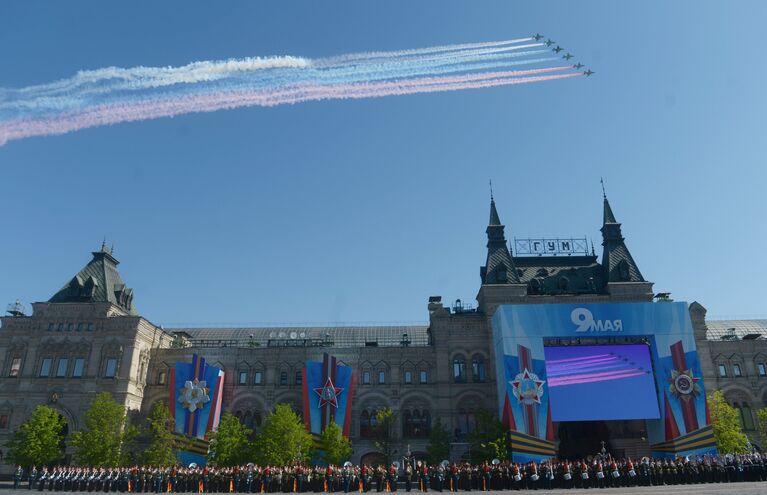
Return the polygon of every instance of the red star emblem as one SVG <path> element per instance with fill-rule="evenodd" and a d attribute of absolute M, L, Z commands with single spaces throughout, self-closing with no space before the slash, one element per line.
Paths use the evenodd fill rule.
<path fill-rule="evenodd" d="M 320 388 L 314 388 L 314 392 L 319 396 L 319 403 L 318 407 L 321 408 L 325 405 L 328 404 L 338 409 L 338 404 L 337 397 L 343 392 L 343 388 L 335 387 L 330 378 L 328 378 L 324 386 Z"/>
<path fill-rule="evenodd" d="M 540 380 L 538 376 L 525 368 L 522 373 L 519 373 L 511 382 L 513 395 L 517 398 L 520 403 L 529 405 L 535 403 L 540 404 L 543 391 L 544 380 Z"/>

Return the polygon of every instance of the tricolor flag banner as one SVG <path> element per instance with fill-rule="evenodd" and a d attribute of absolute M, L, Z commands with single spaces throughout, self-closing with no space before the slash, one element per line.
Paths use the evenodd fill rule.
<path fill-rule="evenodd" d="M 208 365 L 203 357 L 194 354 L 191 363 L 177 362 L 170 375 L 170 394 L 169 407 L 171 415 L 175 418 L 175 431 L 179 434 L 200 439 L 204 439 L 209 432 L 217 428 L 220 419 L 224 378 L 224 371 L 216 367 Z"/>
<path fill-rule="evenodd" d="M 308 361 L 303 371 L 303 388 L 304 418 L 307 429 L 314 434 L 319 434 L 333 421 L 342 428 L 344 436 L 349 437 L 350 433 L 352 400 L 354 389 L 354 374 L 350 366 L 338 364 L 336 358 L 325 353 L 322 362 Z"/>

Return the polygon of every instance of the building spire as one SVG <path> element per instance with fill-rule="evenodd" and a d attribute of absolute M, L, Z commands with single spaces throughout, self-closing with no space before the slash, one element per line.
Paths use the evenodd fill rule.
<path fill-rule="evenodd" d="M 513 260 L 506 241 L 504 231 L 505 227 L 501 222 L 498 213 L 491 188 L 491 198 L 489 223 L 486 229 L 487 237 L 487 247 L 488 251 L 486 265 L 480 268 L 482 284 L 504 284 L 519 283 L 519 278 L 514 265 Z"/>
<path fill-rule="evenodd" d="M 626 245 L 621 229 L 621 224 L 617 221 L 603 189 L 603 225 L 601 229 L 603 240 L 603 254 L 602 263 L 608 282 L 643 282 L 644 280 Z"/>
<path fill-rule="evenodd" d="M 502 225 L 500 221 L 498 213 L 495 205 L 493 192 L 492 187 L 492 182 L 491 179 L 489 183 L 490 187 L 490 194 L 491 204 L 489 221 L 489 225 L 498 226 Z"/>

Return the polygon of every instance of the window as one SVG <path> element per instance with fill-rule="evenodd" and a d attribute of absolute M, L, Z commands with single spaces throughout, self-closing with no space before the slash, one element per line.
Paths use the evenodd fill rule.
<path fill-rule="evenodd" d="M 762 377 L 767 376 L 767 368 L 766 368 L 764 363 L 758 363 L 758 375 Z"/>
<path fill-rule="evenodd" d="M 466 368 L 465 361 L 463 357 L 460 356 L 453 359 L 453 375 L 455 383 L 462 383 L 466 381 Z"/>
<path fill-rule="evenodd" d="M 75 326 L 73 323 L 69 323 L 67 327 L 67 331 L 73 331 Z"/>
<path fill-rule="evenodd" d="M 258 385 L 262 384 L 262 372 L 260 371 L 256 371 L 254 375 L 254 384 Z"/>
<path fill-rule="evenodd" d="M 739 364 L 734 364 L 733 367 L 733 373 L 735 377 L 741 377 L 742 375 L 741 368 Z"/>
<path fill-rule="evenodd" d="M 420 383 L 422 384 L 426 384 L 428 380 L 428 375 L 427 371 L 420 371 Z"/>
<path fill-rule="evenodd" d="M 719 364 L 718 366 L 719 372 L 719 376 L 722 377 L 727 377 L 727 373 L 726 366 L 723 364 Z"/>
<path fill-rule="evenodd" d="M 57 328 L 57 332 L 58 331 L 60 332 L 64 330 L 64 325 L 63 323 L 59 323 Z"/>
<path fill-rule="evenodd" d="M 241 372 L 239 372 L 239 382 L 238 380 L 239 385 L 245 385 L 247 382 L 247 372 L 243 371 Z"/>
<path fill-rule="evenodd" d="M 363 384 L 370 384 L 371 380 L 370 371 L 367 371 L 367 370 L 363 372 Z"/>
<path fill-rule="evenodd" d="M 49 323 L 48 327 L 48 331 L 53 331 L 55 328 L 55 324 L 53 323 Z"/>
<path fill-rule="evenodd" d="M 82 377 L 84 369 L 84 362 L 85 362 L 84 358 L 77 358 L 74 363 L 74 367 L 72 376 L 76 378 Z M 161 375 L 161 379 L 164 380 L 164 371 Z"/>
<path fill-rule="evenodd" d="M 56 373 L 56 377 L 66 377 L 68 365 L 68 359 L 66 358 L 60 358 L 58 361 L 57 371 Z"/>
<path fill-rule="evenodd" d="M 0 414 L 0 430 L 4 430 L 8 428 L 9 419 L 9 415 L 7 414 Z"/>
<path fill-rule="evenodd" d="M 52 359 L 50 358 L 44 358 L 41 363 L 41 366 L 39 376 L 42 377 L 46 377 L 50 376 L 52 364 Z"/>
<path fill-rule="evenodd" d="M 472 358 L 472 377 L 474 382 L 486 382 L 486 371 L 484 357 L 477 355 Z"/>
<path fill-rule="evenodd" d="M 158 376 L 158 384 L 162 385 L 166 384 L 167 376 L 167 372 L 165 371 L 161 371 Z"/>
<path fill-rule="evenodd" d="M 287 385 L 288 379 L 288 375 L 286 371 L 282 371 L 280 374 L 280 385 Z"/>
<path fill-rule="evenodd" d="M 92 323 L 88 323 L 88 325 L 87 330 L 89 331 L 93 331 L 94 329 L 94 324 Z"/>
<path fill-rule="evenodd" d="M 20 373 L 21 367 L 21 357 L 15 357 L 12 359 L 11 366 L 9 372 L 9 376 L 12 377 L 18 377 Z"/>
<path fill-rule="evenodd" d="M 113 378 L 116 376 L 117 358 L 111 358 L 107 359 L 105 369 L 105 378 Z"/>
<path fill-rule="evenodd" d="M 78 323 L 77 326 L 77 331 L 83 331 L 84 329 L 84 323 Z"/>
<path fill-rule="evenodd" d="M 295 384 L 298 385 L 302 385 L 302 373 L 301 371 L 297 371 L 295 374 Z"/>
<path fill-rule="evenodd" d="M 411 384 L 412 382 L 412 372 L 410 371 L 405 371 L 404 376 L 404 383 L 407 384 Z"/>
<path fill-rule="evenodd" d="M 378 384 L 385 384 L 385 371 L 379 371 L 378 374 Z"/>

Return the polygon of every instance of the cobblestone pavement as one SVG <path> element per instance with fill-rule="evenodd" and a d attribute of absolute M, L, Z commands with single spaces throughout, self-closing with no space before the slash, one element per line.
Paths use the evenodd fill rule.
<path fill-rule="evenodd" d="M 595 489 L 545 490 L 498 491 L 486 492 L 490 495 L 534 494 L 547 495 L 574 495 L 590 493 L 601 495 L 663 495 L 667 494 L 682 495 L 716 495 L 723 494 L 754 495 L 767 495 L 767 482 L 749 482 L 747 483 L 682 485 L 645 487 L 627 487 L 621 488 Z M 50 491 L 40 492 L 36 490 L 30 491 L 26 489 L 18 490 L 12 490 L 12 483 L 0 483 L 0 488 L 3 494 L 20 494 L 55 493 Z M 58 493 L 75 493 L 92 494 L 105 492 L 54 492 Z M 460 495 L 464 494 L 469 495 L 475 494 L 479 495 L 484 492 L 459 492 Z M 411 491 L 410 495 L 417 495 L 421 492 Z M 403 490 L 397 491 L 403 495 L 408 494 Z M 430 491 L 429 494 L 438 494 L 439 492 Z M 306 493 L 309 495 L 313 495 L 311 491 Z M 336 493 L 339 495 L 343 495 L 341 491 Z"/>

